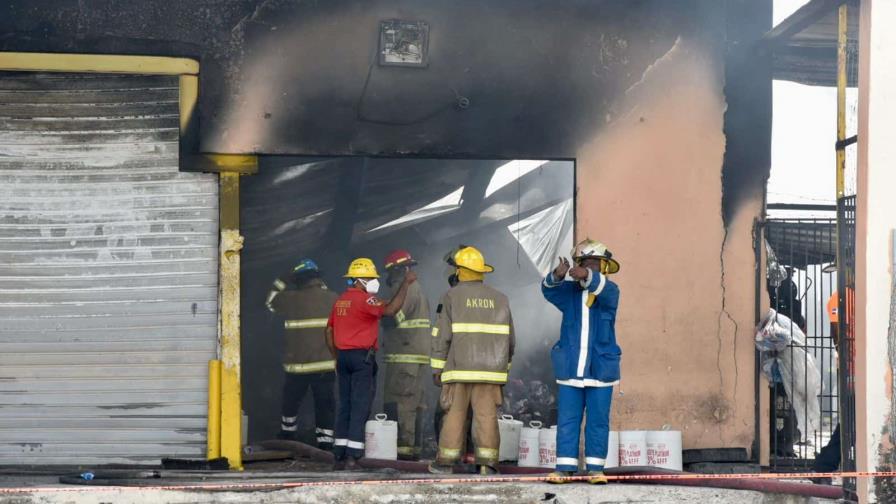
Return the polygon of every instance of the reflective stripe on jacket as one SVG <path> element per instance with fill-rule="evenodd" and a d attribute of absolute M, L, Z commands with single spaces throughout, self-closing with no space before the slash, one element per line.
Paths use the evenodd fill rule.
<path fill-rule="evenodd" d="M 329 314 L 338 295 L 327 289 L 322 281 L 315 279 L 299 289 L 276 291 L 278 279 L 272 290 L 273 296 L 267 300 L 272 311 L 283 318 L 284 340 L 283 368 L 286 372 L 300 374 L 325 372 L 335 370 L 335 362 L 330 354 L 326 344 L 325 331 Z"/>
<path fill-rule="evenodd" d="M 322 361 L 302 363 L 297 363 L 283 364 L 284 371 L 288 373 L 297 374 L 302 374 L 319 373 L 331 371 L 335 371 L 335 360 L 331 359 Z"/>
<path fill-rule="evenodd" d="M 504 294 L 481 282 L 462 282 L 445 293 L 440 302 L 435 326 L 432 330 L 432 352 L 431 367 L 442 370 L 441 380 L 446 383 L 457 382 L 505 383 L 514 349 L 514 328 L 508 299 Z"/>
<path fill-rule="evenodd" d="M 393 318 L 383 317 L 383 324 L 384 331 L 382 340 L 384 352 L 384 362 L 389 363 L 430 364 L 430 340 L 431 324 L 429 303 L 418 281 L 409 285 L 404 303 L 398 313 Z"/>
<path fill-rule="evenodd" d="M 601 273 L 589 273 L 589 277 L 582 281 L 555 281 L 552 273 L 548 273 L 542 284 L 542 291 L 545 298 L 562 312 L 563 319 L 559 340 L 552 349 L 551 357 L 557 383 L 579 387 L 594 386 L 610 386 L 616 384 L 620 377 L 620 364 L 621 350 L 616 341 L 615 322 L 620 292 L 618 286 Z"/>

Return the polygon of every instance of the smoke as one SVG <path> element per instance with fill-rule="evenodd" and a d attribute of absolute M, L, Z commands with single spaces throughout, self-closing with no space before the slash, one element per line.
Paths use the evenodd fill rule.
<path fill-rule="evenodd" d="M 351 257 L 371 257 L 380 267 L 386 254 L 396 248 L 409 249 L 418 261 L 418 279 L 433 309 L 448 287 L 444 254 L 461 243 L 478 247 L 496 269 L 485 281 L 509 296 L 517 337 L 516 352 L 510 378 L 518 384 L 542 383 L 537 389 L 553 392 L 553 376 L 548 352 L 559 336 L 560 313 L 542 298 L 539 286 L 546 269 L 559 253 L 567 254 L 572 242 L 574 167 L 572 162 L 547 162 L 520 175 L 494 190 L 494 172 L 507 161 L 474 160 L 338 159 L 308 163 L 297 157 L 293 165 L 282 167 L 285 158 L 276 158 L 277 168 L 270 159 L 262 158 L 259 175 L 247 178 L 242 189 L 243 233 L 246 237 L 243 255 L 243 331 L 245 399 L 252 439 L 267 439 L 276 433 L 280 407 L 282 327 L 263 304 L 272 281 L 290 269 L 301 257 L 311 257 L 321 265 L 324 279 L 337 292 L 346 286 L 341 276 Z M 463 199 L 455 209 L 433 215 L 422 213 L 418 220 L 400 222 L 413 211 L 442 198 L 462 188 Z M 361 183 L 347 193 L 345 181 L 361 172 Z M 430 384 L 427 391 L 427 408 L 434 408 L 436 389 Z M 373 408 L 379 412 L 383 400 L 380 387 Z M 431 434 L 432 422 L 427 420 L 423 426 Z M 429 385 L 428 368 L 423 378 Z M 493 191 L 485 198 L 489 185 Z"/>

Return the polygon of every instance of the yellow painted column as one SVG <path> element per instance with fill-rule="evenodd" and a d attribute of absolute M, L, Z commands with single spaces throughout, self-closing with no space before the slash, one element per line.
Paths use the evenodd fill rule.
<path fill-rule="evenodd" d="M 221 457 L 221 360 L 209 360 L 208 401 L 207 434 L 207 459 L 210 460 Z"/>
<path fill-rule="evenodd" d="M 837 141 L 842 142 L 846 137 L 846 108 L 847 68 L 848 4 L 844 3 L 838 10 L 837 72 Z M 845 196 L 845 147 L 837 146 L 836 151 L 836 195 L 838 200 Z"/>
<path fill-rule="evenodd" d="M 221 456 L 226 457 L 232 469 L 242 469 L 241 422 L 240 345 L 240 253 L 244 239 L 239 233 L 239 173 L 221 172 L 220 177 L 220 289 L 220 342 L 219 340 L 221 367 Z"/>

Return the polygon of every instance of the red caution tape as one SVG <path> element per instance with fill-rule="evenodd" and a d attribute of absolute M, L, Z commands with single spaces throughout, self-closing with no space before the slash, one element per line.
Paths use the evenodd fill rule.
<path fill-rule="evenodd" d="M 586 475 L 557 478 L 549 478 L 546 474 L 536 476 L 492 476 L 391 479 L 387 480 L 343 480 L 261 483 L 228 483 L 128 486 L 109 486 L 93 485 L 58 487 L 10 487 L 0 488 L 0 494 L 23 493 L 49 493 L 139 490 L 193 491 L 198 490 L 269 490 L 317 487 L 331 487 L 349 485 L 373 485 L 445 484 L 490 483 L 531 483 L 553 481 L 584 481 L 590 478 Z M 863 472 L 859 471 L 850 472 L 768 473 L 712 474 L 677 473 L 669 474 L 629 475 L 605 475 L 609 481 L 648 481 L 757 479 L 776 480 L 822 478 L 889 478 L 896 477 L 896 471 Z"/>

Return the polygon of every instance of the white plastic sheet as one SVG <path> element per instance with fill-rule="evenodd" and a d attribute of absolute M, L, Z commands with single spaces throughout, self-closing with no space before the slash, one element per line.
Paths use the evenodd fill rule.
<path fill-rule="evenodd" d="M 757 348 L 762 352 L 762 370 L 770 382 L 776 379 L 775 368 L 795 411 L 802 441 L 808 441 L 821 426 L 820 397 L 822 390 L 821 375 L 814 356 L 806 350 L 806 337 L 802 330 L 786 316 L 777 312 L 773 309 L 769 309 L 768 313 L 759 326 L 755 339 Z"/>
<path fill-rule="evenodd" d="M 572 199 L 568 199 L 508 226 L 509 230 L 517 240 L 539 272 L 543 275 L 555 267 L 558 255 L 567 255 L 569 251 L 565 249 L 572 241 Z"/>
<path fill-rule="evenodd" d="M 767 255 L 767 278 L 769 285 L 776 288 L 781 285 L 788 276 L 787 272 L 784 267 L 780 264 L 774 251 L 770 244 L 765 240 L 765 244 Z"/>

